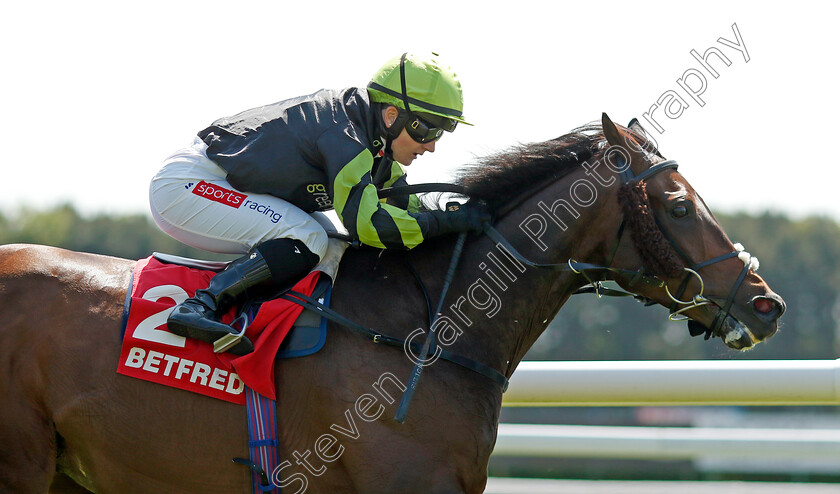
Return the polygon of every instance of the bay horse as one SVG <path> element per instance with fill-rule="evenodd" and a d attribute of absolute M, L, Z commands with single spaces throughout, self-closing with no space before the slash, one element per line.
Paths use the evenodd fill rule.
<path fill-rule="evenodd" d="M 546 142 L 522 146 L 486 159 L 459 177 L 470 197 L 487 201 L 496 211 L 495 229 L 511 249 L 486 235 L 468 238 L 443 311 L 450 324 L 437 335 L 441 347 L 509 376 L 572 293 L 592 281 L 613 280 L 622 288 L 686 316 L 734 349 L 748 348 L 774 334 L 785 305 L 731 243 L 703 201 L 670 161 L 665 160 L 637 126 L 615 126 L 605 114 L 601 123 Z M 39 246 L 11 245 L 0 248 L 0 491 L 20 493 L 247 493 L 250 488 L 250 471 L 230 460 L 248 455 L 244 407 L 116 374 L 123 305 L 134 261 Z M 502 405 L 502 386 L 482 375 L 441 359 L 426 367 L 404 424 L 393 419 L 402 388 L 414 363 L 404 352 L 373 343 L 333 323 L 325 347 L 315 356 L 279 361 L 276 368 L 279 444 L 282 471 L 274 477 L 289 492 L 332 493 L 366 492 L 482 493 Z M 427 304 L 406 266 L 407 258 L 433 295 L 442 289 L 454 236 L 428 241 L 407 254 L 365 249 L 347 251 L 334 286 L 332 308 L 356 322 L 402 339 L 429 323 Z M 534 264 L 570 267 L 549 270 Z"/>

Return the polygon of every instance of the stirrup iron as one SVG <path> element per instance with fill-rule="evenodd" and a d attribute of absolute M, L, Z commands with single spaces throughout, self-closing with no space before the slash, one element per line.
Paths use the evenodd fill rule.
<path fill-rule="evenodd" d="M 213 343 L 213 347 L 214 353 L 223 353 L 228 351 L 240 342 L 244 336 L 249 323 L 247 314 L 243 313 L 230 324 L 235 329 L 239 323 L 241 326 L 241 330 L 237 333 L 231 333 L 223 336 Z"/>

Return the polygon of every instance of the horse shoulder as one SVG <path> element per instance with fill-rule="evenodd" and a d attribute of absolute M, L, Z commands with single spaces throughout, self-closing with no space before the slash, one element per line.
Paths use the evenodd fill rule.
<path fill-rule="evenodd" d="M 114 361 L 119 350 L 119 331 L 126 291 L 130 282 L 134 262 L 122 259 L 38 245 L 8 245 L 0 247 L 0 322 L 0 363 L 5 359 L 20 360 L 30 370 L 22 374 L 31 377 L 64 370 L 78 360 L 81 367 L 88 367 L 93 364 L 92 357 L 102 352 L 114 352 Z"/>
<path fill-rule="evenodd" d="M 125 296 L 131 277 L 133 261 L 39 245 L 0 245 L 0 322 L 0 362 L 10 359 L 22 362 L 31 372 L 22 373 L 30 377 L 43 375 L 43 370 L 34 373 L 34 367 L 47 367 L 54 370 L 60 367 L 54 362 L 68 362 L 68 355 L 81 359 L 92 357 L 91 353 L 101 347 L 118 352 L 119 330 Z"/>

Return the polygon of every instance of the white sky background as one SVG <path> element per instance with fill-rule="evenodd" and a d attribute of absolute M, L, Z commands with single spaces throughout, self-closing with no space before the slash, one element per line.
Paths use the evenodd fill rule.
<path fill-rule="evenodd" d="M 653 133 L 665 157 L 680 160 L 681 170 L 714 211 L 781 211 L 797 217 L 814 213 L 840 219 L 837 192 L 840 164 L 832 144 L 838 134 L 838 8 L 834 2 L 608 2 L 566 4 L 561 2 L 345 2 L 215 1 L 6 1 L 0 9 L 0 150 L 0 211 L 10 213 L 23 205 L 42 209 L 68 200 L 85 213 L 146 213 L 148 183 L 166 156 L 189 143 L 195 133 L 219 117 L 319 89 L 363 85 L 385 60 L 407 50 L 438 52 L 457 71 L 465 91 L 465 115 L 475 126 L 462 126 L 439 142 L 436 154 L 423 156 L 411 166 L 411 182 L 445 180 L 447 169 L 517 143 L 550 139 L 600 117 L 602 110 L 622 125 L 646 112 L 667 89 L 677 91 L 690 105 L 678 119 L 670 120 L 657 111 L 664 134 Z M 733 63 L 728 67 L 713 59 L 720 78 L 708 77 L 703 108 L 688 98 L 675 82 L 688 69 L 701 67 L 689 51 L 703 52 L 716 45 Z M 720 37 L 735 41 L 732 24 L 736 22 L 751 60 L 717 42 Z"/>

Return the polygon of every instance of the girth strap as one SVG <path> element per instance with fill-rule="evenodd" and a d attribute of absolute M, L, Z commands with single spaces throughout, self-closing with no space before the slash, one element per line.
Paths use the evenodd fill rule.
<path fill-rule="evenodd" d="M 252 490 L 253 494 L 267 493 L 280 494 L 280 487 L 276 486 L 270 477 L 278 465 L 279 457 L 277 449 L 278 443 L 277 437 L 276 402 L 269 398 L 261 395 L 246 385 L 246 407 L 249 436 L 250 461 L 242 458 L 233 458 L 233 462 L 248 466 L 252 471 Z"/>

